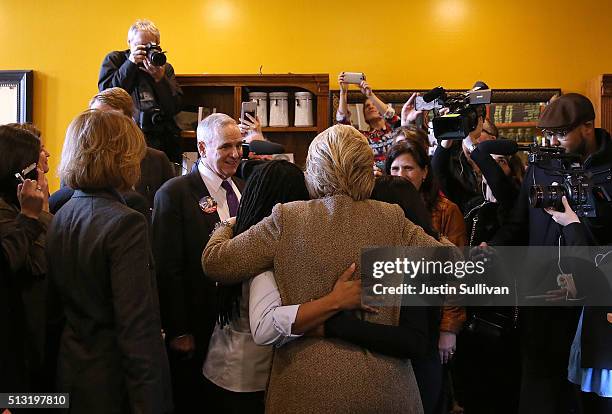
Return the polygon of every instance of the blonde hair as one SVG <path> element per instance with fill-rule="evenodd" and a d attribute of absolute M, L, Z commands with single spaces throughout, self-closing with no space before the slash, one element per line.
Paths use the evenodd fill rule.
<path fill-rule="evenodd" d="M 132 117 L 134 114 L 134 104 L 130 95 L 123 89 L 119 87 L 111 87 L 113 88 L 105 89 L 97 94 L 90 100 L 89 105 L 90 108 L 96 103 L 104 104 L 112 108 L 122 112 L 125 116 Z"/>
<path fill-rule="evenodd" d="M 317 198 L 332 195 L 342 194 L 350 196 L 355 201 L 363 200 L 369 198 L 373 190 L 375 179 L 373 173 L 373 167 L 374 159 L 372 151 L 365 136 L 351 126 L 337 124 L 327 129 L 315 137 L 309 147 L 306 163 L 305 179 L 311 198 Z"/>
<path fill-rule="evenodd" d="M 147 19 L 139 19 L 129 28 L 128 33 L 128 43 L 135 36 L 137 32 L 145 32 L 155 36 L 157 45 L 160 43 L 160 34 L 159 30 L 153 22 Z"/>
<path fill-rule="evenodd" d="M 73 189 L 93 189 L 112 188 L 123 191 L 132 188 L 138 181 L 140 177 L 140 163 L 145 154 L 145 141 L 144 136 L 133 120 L 115 111 L 106 112 L 97 110 L 88 110 L 77 116 L 68 127 L 65 138 L 59 170 L 60 179 Z"/>

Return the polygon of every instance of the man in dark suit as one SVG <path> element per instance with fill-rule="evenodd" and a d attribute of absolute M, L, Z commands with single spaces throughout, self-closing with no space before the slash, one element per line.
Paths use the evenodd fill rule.
<path fill-rule="evenodd" d="M 149 208 L 153 208 L 155 194 L 162 185 L 171 178 L 176 176 L 173 166 L 164 152 L 155 149 L 147 146 L 145 156 L 141 162 L 141 176 L 139 181 L 135 186 L 135 191 L 141 194 L 146 200 Z"/>
<path fill-rule="evenodd" d="M 205 277 L 201 265 L 202 252 L 216 223 L 236 215 L 242 182 L 233 178 L 242 157 L 242 137 L 236 122 L 227 115 L 218 113 L 211 115 L 199 123 L 197 131 L 197 145 L 201 158 L 196 169 L 186 175 L 174 178 L 165 183 L 156 193 L 153 216 L 153 243 L 157 267 L 162 319 L 169 351 L 174 391 L 176 412 L 189 412 L 202 404 L 204 388 L 202 368 L 216 319 L 216 285 Z"/>

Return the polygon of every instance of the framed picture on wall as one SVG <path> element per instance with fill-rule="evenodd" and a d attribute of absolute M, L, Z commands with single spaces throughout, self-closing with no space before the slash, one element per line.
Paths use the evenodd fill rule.
<path fill-rule="evenodd" d="M 32 122 L 32 98 L 33 70 L 23 70 L 21 71 L 0 71 L 0 124 Z"/>

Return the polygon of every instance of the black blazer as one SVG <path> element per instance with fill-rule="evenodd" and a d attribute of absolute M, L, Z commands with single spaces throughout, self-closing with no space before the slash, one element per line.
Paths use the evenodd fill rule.
<path fill-rule="evenodd" d="M 143 215 L 127 207 L 119 194 L 113 191 L 102 191 L 87 193 L 77 190 L 72 197 L 57 213 L 48 232 L 47 254 L 51 284 L 57 293 L 66 322 L 62 332 L 58 363 L 58 391 L 71 393 L 71 412 L 96 413 L 120 412 L 143 413 L 165 413 L 171 409 L 171 396 L 168 364 L 162 339 L 156 282 L 146 220 Z"/>
<path fill-rule="evenodd" d="M 145 156 L 141 162 L 141 176 L 139 182 L 135 185 L 135 190 L 146 198 L 149 208 L 153 208 L 154 204 L 154 197 L 157 190 L 167 181 L 175 176 L 174 170 L 166 154 L 162 151 L 149 147 L 147 147 Z"/>
<path fill-rule="evenodd" d="M 204 276 L 201 263 L 201 256 L 216 223 L 220 221 L 217 212 L 206 213 L 199 207 L 199 200 L 210 195 L 197 169 L 186 175 L 174 178 L 165 183 L 156 193 L 153 214 L 153 244 L 156 261 L 162 320 L 162 325 L 167 335 L 167 340 L 186 334 L 194 335 L 196 346 L 195 358 L 197 363 L 205 357 L 216 318 L 216 284 Z M 241 191 L 244 183 L 234 177 L 234 182 Z"/>

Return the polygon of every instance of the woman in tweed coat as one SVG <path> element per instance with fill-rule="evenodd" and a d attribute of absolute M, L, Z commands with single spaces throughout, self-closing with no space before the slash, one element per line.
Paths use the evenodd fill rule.
<path fill-rule="evenodd" d="M 306 165 L 306 181 L 312 200 L 277 205 L 269 217 L 232 240 L 232 226 L 221 226 L 213 235 L 203 253 L 202 263 L 207 276 L 222 283 L 237 283 L 268 269 L 273 269 L 283 305 L 301 304 L 323 296 L 331 291 L 339 275 L 352 263 L 359 263 L 361 248 L 384 245 L 436 247 L 442 245 L 407 219 L 399 206 L 368 200 L 374 184 L 372 170 L 373 156 L 365 138 L 351 126 L 335 125 L 317 136 L 310 145 Z M 265 408 L 268 413 L 422 413 L 422 407 L 410 360 L 390 357 L 370 352 L 359 346 L 328 338 L 306 336 L 275 350 Z M 395 306 L 380 308 L 378 313 L 365 315 L 367 321 L 389 325 L 398 325 L 401 297 Z"/>

